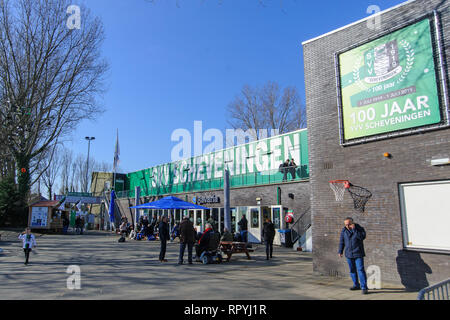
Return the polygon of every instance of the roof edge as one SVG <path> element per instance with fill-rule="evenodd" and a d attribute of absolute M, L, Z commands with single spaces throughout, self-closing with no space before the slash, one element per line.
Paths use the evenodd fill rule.
<path fill-rule="evenodd" d="M 381 15 L 398 8 L 403 6 L 414 2 L 418 0 L 409 0 L 389 8 L 367 17 L 346 25 L 337 29 L 335 29 L 331 31 L 316 37 L 302 42 L 302 45 L 304 45 L 322 38 L 330 35 L 337 32 L 345 29 L 351 26 L 355 25 L 373 18 L 379 15 Z"/>

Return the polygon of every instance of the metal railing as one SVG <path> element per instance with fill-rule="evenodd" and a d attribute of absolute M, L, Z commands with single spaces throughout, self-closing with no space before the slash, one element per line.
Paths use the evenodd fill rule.
<path fill-rule="evenodd" d="M 293 169 L 287 168 L 286 174 L 278 169 L 257 172 L 230 176 L 230 187 L 232 188 L 271 184 L 276 183 L 283 183 L 295 181 L 300 181 L 309 179 L 308 165 L 300 165 Z M 147 187 L 144 185 L 140 185 L 141 189 L 140 194 L 142 196 L 156 196 L 161 195 L 182 193 L 187 192 L 206 191 L 219 189 L 223 189 L 223 178 L 213 178 L 196 181 L 189 181 L 175 184 L 171 183 L 164 185 L 153 187 Z M 135 196 L 135 191 L 132 185 L 129 191 L 116 192 L 116 198 L 131 198 Z M 291 171 L 295 171 L 294 175 Z"/>
<path fill-rule="evenodd" d="M 305 215 L 310 212 L 310 208 L 308 208 L 297 220 L 290 228 L 291 230 L 291 237 L 292 243 L 294 243 L 302 237 L 303 235 L 311 225 L 311 216 L 309 215 L 305 217 L 308 219 L 304 219 Z"/>
<path fill-rule="evenodd" d="M 418 295 L 417 300 L 450 300 L 449 294 L 450 288 L 450 278 L 446 280 L 431 286 L 425 288 L 421 290 L 420 290 Z"/>

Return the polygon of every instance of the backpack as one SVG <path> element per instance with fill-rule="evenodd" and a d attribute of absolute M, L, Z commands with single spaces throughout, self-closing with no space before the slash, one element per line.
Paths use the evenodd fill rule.
<path fill-rule="evenodd" d="M 125 237 L 123 236 L 121 236 L 118 241 L 119 242 L 125 242 Z"/>

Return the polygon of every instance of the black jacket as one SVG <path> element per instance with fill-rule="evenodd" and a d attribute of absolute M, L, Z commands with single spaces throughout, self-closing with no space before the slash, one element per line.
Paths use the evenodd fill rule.
<path fill-rule="evenodd" d="M 179 226 L 180 234 L 180 242 L 183 243 L 194 243 L 195 241 L 196 232 L 194 228 L 193 223 L 188 219 L 183 219 Z"/>
<path fill-rule="evenodd" d="M 161 221 L 159 225 L 159 237 L 161 241 L 168 241 L 170 237 L 169 227 L 168 223 Z"/>
<path fill-rule="evenodd" d="M 275 236 L 275 228 L 273 223 L 272 222 L 268 223 L 269 222 L 264 222 L 263 226 L 262 237 L 264 241 L 273 241 L 273 240 Z"/>
<path fill-rule="evenodd" d="M 243 217 L 238 223 L 239 229 L 241 231 L 247 231 L 248 229 L 248 223 L 247 219 Z"/>
<path fill-rule="evenodd" d="M 345 254 L 346 258 L 360 258 L 365 256 L 363 241 L 366 237 L 366 233 L 363 227 L 355 223 L 355 229 L 349 230 L 344 227 L 341 232 L 339 248 L 338 253 L 342 254 L 345 247 Z"/>
<path fill-rule="evenodd" d="M 199 247 L 202 248 L 206 248 L 209 246 L 209 242 L 212 234 L 214 233 L 213 229 L 206 229 L 201 236 L 199 240 Z"/>

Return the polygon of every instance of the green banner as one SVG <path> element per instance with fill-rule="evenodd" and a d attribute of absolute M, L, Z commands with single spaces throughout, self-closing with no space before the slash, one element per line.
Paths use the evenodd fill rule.
<path fill-rule="evenodd" d="M 426 19 L 399 30 L 339 55 L 343 123 L 345 140 L 353 139 L 433 124 L 441 122 L 441 118 L 437 86 L 430 25 L 430 20 Z"/>
<path fill-rule="evenodd" d="M 159 194 L 183 192 L 194 190 L 218 189 L 223 187 L 223 174 L 226 167 L 230 173 L 230 182 L 232 186 L 275 182 L 274 175 L 281 181 L 283 175 L 278 168 L 287 159 L 294 159 L 297 166 L 296 177 L 309 177 L 308 158 L 307 129 L 289 133 L 264 139 L 182 160 L 157 166 L 127 174 L 128 180 L 127 190 L 133 190 L 137 186 L 141 187 L 143 193 L 151 189 Z"/>

